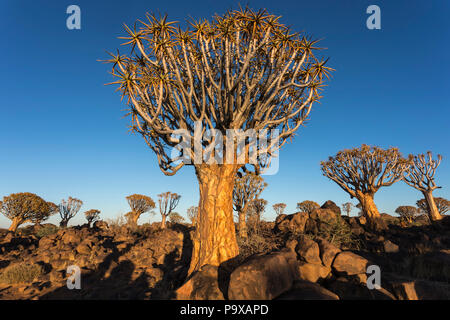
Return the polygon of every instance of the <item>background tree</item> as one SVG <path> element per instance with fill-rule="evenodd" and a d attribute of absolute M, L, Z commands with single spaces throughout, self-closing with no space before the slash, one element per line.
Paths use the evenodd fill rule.
<path fill-rule="evenodd" d="M 284 203 L 276 203 L 278 204 L 274 204 L 273 207 L 274 211 L 275 211 L 277 216 L 283 214 L 286 207 L 286 204 Z"/>
<path fill-rule="evenodd" d="M 69 197 L 67 201 L 63 199 L 61 202 L 59 206 L 59 213 L 61 218 L 60 227 L 67 227 L 69 220 L 73 218 L 79 211 L 83 203 L 81 200 L 75 198 Z"/>
<path fill-rule="evenodd" d="M 59 212 L 59 207 L 55 204 L 52 202 L 47 202 L 48 208 L 48 210 L 42 210 L 38 211 L 31 216 L 30 221 L 36 225 L 37 226 L 38 226 L 44 221 L 45 221 L 51 216 Z"/>
<path fill-rule="evenodd" d="M 258 197 L 267 185 L 262 177 L 253 173 L 249 172 L 243 176 L 236 179 L 235 184 L 233 191 L 233 204 L 234 210 L 238 213 L 239 223 L 238 222 L 239 230 L 239 236 L 243 238 L 247 238 L 247 231 L 246 218 L 248 207 L 252 200 Z"/>
<path fill-rule="evenodd" d="M 172 223 L 176 223 L 178 224 L 183 222 L 184 220 L 184 219 L 180 214 L 176 212 L 172 212 L 169 216 L 169 221 Z"/>
<path fill-rule="evenodd" d="M 414 221 L 418 213 L 418 209 L 416 207 L 412 206 L 400 206 L 394 211 L 399 215 L 402 220 L 410 224 L 411 223 Z"/>
<path fill-rule="evenodd" d="M 85 217 L 88 222 L 88 225 L 91 227 L 93 223 L 99 219 L 99 215 L 101 211 L 96 209 L 91 209 L 85 212 Z"/>
<path fill-rule="evenodd" d="M 253 200 L 252 200 L 249 206 L 249 219 L 253 221 L 256 227 L 260 223 L 262 215 L 264 212 L 268 202 L 265 199 L 257 198 Z"/>
<path fill-rule="evenodd" d="M 198 206 L 192 206 L 187 209 L 187 215 L 190 220 L 193 226 L 194 225 L 195 225 L 198 213 Z"/>
<path fill-rule="evenodd" d="M 426 155 L 422 154 L 413 157 L 413 164 L 410 166 L 409 170 L 404 173 L 404 181 L 410 186 L 422 192 L 426 201 L 427 206 L 427 210 L 430 220 L 435 221 L 442 219 L 444 217 L 439 212 L 432 193 L 436 189 L 442 187 L 436 186 L 434 179 L 435 172 L 443 157 L 439 154 L 436 160 L 434 160 L 430 151 Z"/>
<path fill-rule="evenodd" d="M 315 209 L 320 208 L 320 205 L 314 201 L 306 200 L 305 201 L 297 203 L 297 210 L 308 213 L 308 214 L 315 210 Z"/>
<path fill-rule="evenodd" d="M 385 227 L 374 201 L 374 194 L 382 187 L 389 186 L 402 179 L 404 173 L 408 168 L 411 161 L 402 158 L 401 154 L 397 148 L 382 149 L 376 146 L 369 146 L 363 144 L 360 148 L 348 149 L 339 152 L 333 157 L 329 157 L 328 161 L 321 162 L 321 169 L 324 175 L 338 184 L 342 189 L 350 194 L 351 198 L 357 198 L 362 206 L 362 210 L 373 228 L 381 228 Z"/>
<path fill-rule="evenodd" d="M 434 197 L 434 201 L 436 205 L 438 212 L 442 215 L 444 215 L 450 208 L 450 201 L 444 198 L 440 197 Z M 428 207 L 426 199 L 421 199 L 416 202 L 416 204 L 419 209 L 421 213 L 429 215 Z"/>
<path fill-rule="evenodd" d="M 347 202 L 343 204 L 342 205 L 343 211 L 347 214 L 348 218 L 350 216 L 350 212 L 351 212 L 353 205 L 351 202 Z"/>
<path fill-rule="evenodd" d="M 165 229 L 166 225 L 166 218 L 171 214 L 178 204 L 181 197 L 181 196 L 175 193 L 167 192 L 158 195 L 158 200 L 160 213 L 162 217 L 161 226 L 162 229 Z"/>
<path fill-rule="evenodd" d="M 218 266 L 223 262 L 235 257 L 239 254 L 233 219 L 232 196 L 236 173 L 240 170 L 248 170 L 245 165 L 250 163 L 257 173 L 271 164 L 272 154 L 288 140 L 307 120 L 313 105 L 321 98 L 320 92 L 332 69 L 326 66 L 326 61 L 314 55 L 318 52 L 317 42 L 302 33 L 295 33 L 279 22 L 279 17 L 269 14 L 265 10 L 255 11 L 242 9 L 215 16 L 212 20 L 192 21 L 185 30 L 165 17 L 159 18 L 147 14 L 147 21 L 140 23 L 140 29 L 126 27 L 126 44 L 131 46 L 131 55 L 111 54 L 112 74 L 118 79 L 111 84 L 117 84 L 130 109 L 132 130 L 142 135 L 149 147 L 156 153 L 161 170 L 167 175 L 173 175 L 186 164 L 194 165 L 200 191 L 198 223 L 193 239 L 193 250 L 189 274 L 206 264 Z M 242 149 L 233 143 L 226 145 L 221 151 L 211 150 L 210 145 L 219 133 L 225 137 L 227 130 L 245 130 L 256 129 L 261 137 L 272 138 L 269 143 L 259 143 L 256 147 L 257 155 L 255 160 L 247 157 L 242 161 L 237 161 L 237 151 L 246 154 L 250 147 L 249 139 L 245 138 L 245 145 Z M 172 157 L 173 148 L 178 147 L 182 141 L 194 142 L 194 148 L 181 150 L 178 156 Z M 204 152 L 212 156 L 207 162 L 202 161 Z M 181 138 L 179 129 L 186 130 L 188 137 Z M 272 135 L 274 129 L 279 129 L 279 135 Z M 196 123 L 199 130 L 194 132 Z"/>
<path fill-rule="evenodd" d="M 23 223 L 30 222 L 33 217 L 45 216 L 45 215 L 49 214 L 50 210 L 49 204 L 40 197 L 35 194 L 31 193 L 16 193 L 4 197 L 0 204 L 0 212 L 13 222 L 12 223 L 8 231 L 16 232 L 18 227 Z"/>
<path fill-rule="evenodd" d="M 136 194 L 132 194 L 134 195 L 127 196 L 126 199 L 131 209 L 131 211 L 126 214 L 127 219 L 130 224 L 137 227 L 139 217 L 145 213 L 155 208 L 155 203 L 152 198 L 144 195 Z"/>

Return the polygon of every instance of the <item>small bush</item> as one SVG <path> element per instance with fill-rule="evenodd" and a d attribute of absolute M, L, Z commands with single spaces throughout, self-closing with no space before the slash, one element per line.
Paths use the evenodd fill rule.
<path fill-rule="evenodd" d="M 255 254 L 264 253 L 268 253 L 277 249 L 281 246 L 281 239 L 275 236 L 270 230 L 263 227 L 261 223 L 257 226 L 249 226 L 247 238 L 242 238 L 238 236 L 237 237 L 238 244 L 240 253 L 240 260 L 243 261 L 248 257 Z"/>
<path fill-rule="evenodd" d="M 55 233 L 58 232 L 59 228 L 57 226 L 53 225 L 45 225 L 36 232 L 36 236 L 39 238 L 43 238 L 44 237 Z"/>
<path fill-rule="evenodd" d="M 350 226 L 346 223 L 344 219 L 341 218 L 330 221 L 329 223 L 323 223 L 321 224 L 318 232 L 314 234 L 309 234 L 313 239 L 319 237 L 324 238 L 330 242 L 338 247 L 352 249 L 361 249 L 361 244 L 359 240 L 352 232 Z"/>
<path fill-rule="evenodd" d="M 43 269 L 40 265 L 36 264 L 19 263 L 14 265 L 9 266 L 3 270 L 0 274 L 0 283 L 12 284 L 21 283 L 28 283 L 32 282 L 35 278 L 44 273 Z"/>

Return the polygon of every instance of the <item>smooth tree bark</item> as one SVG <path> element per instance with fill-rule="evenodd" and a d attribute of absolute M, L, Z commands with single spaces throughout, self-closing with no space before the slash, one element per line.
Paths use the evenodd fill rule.
<path fill-rule="evenodd" d="M 347 150 L 340 151 L 333 157 L 329 157 L 329 160 L 321 162 L 321 169 L 324 175 L 334 181 L 345 191 L 349 193 L 351 198 L 357 198 L 361 206 L 361 210 L 366 217 L 370 225 L 375 229 L 382 229 L 386 227 L 374 202 L 374 194 L 382 187 L 389 186 L 403 178 L 403 174 L 409 167 L 411 163 L 411 159 L 404 159 L 397 148 L 390 148 L 385 150 L 375 146 L 362 145 L 361 147 Z"/>
<path fill-rule="evenodd" d="M 246 219 L 248 211 L 248 208 L 251 202 L 258 197 L 267 186 L 262 177 L 253 173 L 249 172 L 243 176 L 236 179 L 233 191 L 233 205 L 234 209 L 238 214 L 238 218 L 239 236 L 242 238 L 247 238 L 247 226 Z"/>
<path fill-rule="evenodd" d="M 166 223 L 167 217 L 169 217 L 173 211 L 177 206 L 181 197 L 181 196 L 175 193 L 167 192 L 158 195 L 158 200 L 160 213 L 162 217 L 161 225 L 161 229 L 165 229 L 166 227 Z"/>
<path fill-rule="evenodd" d="M 435 173 L 437 168 L 440 164 L 442 159 L 442 155 L 438 155 L 437 160 L 433 159 L 431 151 L 426 154 L 420 154 L 413 157 L 413 165 L 405 172 L 403 180 L 410 186 L 422 192 L 427 205 L 427 212 L 431 221 L 437 221 L 443 218 L 438 209 L 433 194 L 434 190 L 441 187 L 436 185 L 434 178 Z"/>
<path fill-rule="evenodd" d="M 184 29 L 175 22 L 169 22 L 166 16 L 159 18 L 153 15 L 147 15 L 147 20 L 140 23 L 140 28 L 125 28 L 128 36 L 122 37 L 131 48 L 131 55 L 111 54 L 112 74 L 116 79 L 112 84 L 116 84 L 127 104 L 132 122 L 131 129 L 142 136 L 147 144 L 156 154 L 161 170 L 167 175 L 173 175 L 185 165 L 194 165 L 199 185 L 200 195 L 199 207 L 190 272 L 197 271 L 205 264 L 218 265 L 238 255 L 232 212 L 233 200 L 232 196 L 236 172 L 253 170 L 258 173 L 271 167 L 272 159 L 278 151 L 308 119 L 312 107 L 321 97 L 321 91 L 332 69 L 326 66 L 327 60 L 315 55 L 319 50 L 316 42 L 303 33 L 295 33 L 279 22 L 280 17 L 268 13 L 264 10 L 256 11 L 245 8 L 214 16 L 212 20 L 191 21 L 188 27 Z M 246 155 L 250 148 L 253 130 L 259 137 L 254 149 L 256 156 L 236 157 L 237 153 Z M 214 149 L 222 146 L 220 137 L 227 137 L 230 132 L 236 135 L 219 150 Z M 237 140 L 241 140 L 245 143 L 241 149 Z"/>

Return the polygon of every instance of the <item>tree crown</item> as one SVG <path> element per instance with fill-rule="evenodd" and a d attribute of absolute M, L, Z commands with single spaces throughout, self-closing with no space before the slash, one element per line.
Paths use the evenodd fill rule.
<path fill-rule="evenodd" d="M 127 36 L 122 37 L 131 48 L 131 55 L 113 54 L 107 62 L 112 63 L 112 75 L 118 80 L 113 82 L 127 102 L 132 122 L 131 130 L 143 136 L 148 145 L 157 155 L 161 170 L 168 175 L 175 174 L 186 162 L 170 156 L 167 146 L 174 147 L 182 141 L 176 137 L 177 129 L 185 129 L 194 139 L 194 123 L 201 123 L 201 135 L 207 130 L 218 130 L 224 135 L 227 129 L 280 129 L 280 135 L 259 152 L 270 155 L 273 147 L 283 145 L 307 119 L 314 103 L 321 99 L 320 93 L 332 69 L 326 66 L 327 61 L 317 56 L 317 42 L 304 34 L 292 32 L 289 28 L 279 22 L 280 17 L 268 13 L 264 10 L 256 11 L 247 9 L 231 10 L 222 15 L 215 15 L 212 20 L 189 21 L 189 27 L 183 28 L 176 22 L 167 20 L 167 16 L 159 17 L 147 14 L 147 21 L 139 21 L 139 27 L 130 28 L 125 26 Z M 194 160 L 194 153 L 182 154 L 183 159 Z M 258 164 L 268 164 L 264 156 L 264 161 L 258 158 Z M 201 146 L 206 149 L 208 142 L 202 140 Z"/>

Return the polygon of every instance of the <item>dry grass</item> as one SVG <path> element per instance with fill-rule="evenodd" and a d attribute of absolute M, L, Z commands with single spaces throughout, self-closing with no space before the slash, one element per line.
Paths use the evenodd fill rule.
<path fill-rule="evenodd" d="M 39 265 L 35 264 L 20 263 L 11 265 L 4 269 L 0 274 L 0 283 L 9 284 L 24 283 L 28 283 L 32 282 L 35 278 L 44 273 L 43 268 Z"/>

